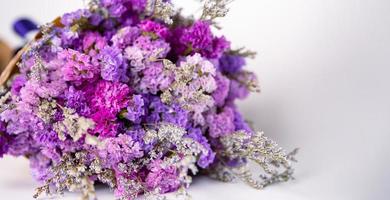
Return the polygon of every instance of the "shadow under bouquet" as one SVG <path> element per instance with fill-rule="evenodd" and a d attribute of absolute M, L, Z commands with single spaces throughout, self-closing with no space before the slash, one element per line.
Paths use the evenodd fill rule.
<path fill-rule="evenodd" d="M 89 2 L 88 8 L 66 14 L 51 23 L 41 27 L 41 33 L 17 55 L 1 76 L 0 103 L 0 155 L 24 156 L 29 159 L 33 175 L 42 185 L 34 196 L 60 194 L 66 191 L 81 192 L 83 199 L 95 199 L 94 184 L 100 182 L 112 188 L 117 199 L 134 199 L 141 195 L 148 198 L 154 198 L 168 192 L 178 192 L 186 196 L 185 190 L 191 184 L 191 177 L 199 172 L 223 181 L 231 181 L 237 178 L 258 189 L 276 182 L 286 181 L 292 178 L 291 162 L 296 151 L 288 154 L 260 132 L 253 131 L 236 107 L 235 100 L 243 99 L 252 91 L 258 91 L 256 75 L 243 69 L 246 57 L 250 57 L 254 54 L 243 49 L 234 50 L 230 48 L 230 43 L 224 36 L 218 37 L 211 32 L 215 18 L 225 16 L 228 9 L 226 0 L 203 0 L 203 14 L 199 18 L 182 16 L 168 0 L 102 0 Z M 263 168 L 261 177 L 254 177 L 249 167 L 249 163 L 256 163 Z M 14 70 L 16 62 L 19 69 Z"/>

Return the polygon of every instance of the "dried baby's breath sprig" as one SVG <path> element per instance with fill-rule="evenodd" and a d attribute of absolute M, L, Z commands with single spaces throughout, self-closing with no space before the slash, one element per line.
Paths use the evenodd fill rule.
<path fill-rule="evenodd" d="M 163 21 L 167 24 L 172 24 L 173 22 L 172 17 L 176 14 L 173 4 L 169 2 L 165 2 L 162 0 L 149 0 L 147 1 L 146 10 L 145 8 L 146 15 L 150 16 L 156 19 L 159 19 Z"/>
<path fill-rule="evenodd" d="M 45 75 L 47 70 L 45 66 L 41 57 L 35 52 L 33 52 L 34 60 L 35 58 L 35 63 L 31 68 L 29 75 L 28 73 L 29 78 L 33 80 L 38 81 L 42 80 L 42 76 L 44 76 Z"/>
<path fill-rule="evenodd" d="M 66 191 L 78 191 L 82 193 L 82 199 L 85 200 L 95 199 L 95 191 L 94 187 L 93 182 L 90 178 L 94 173 L 91 169 L 86 166 L 86 152 L 76 152 L 78 153 L 64 155 L 60 163 L 52 167 L 51 170 L 53 177 L 47 180 L 45 185 L 36 189 L 36 194 L 32 197 L 37 198 L 43 193 L 45 193 L 48 195 L 56 194 L 60 194 Z"/>
<path fill-rule="evenodd" d="M 46 100 L 42 100 L 38 108 L 37 116 L 41 119 L 46 123 L 49 123 L 57 111 L 56 108 L 57 108 L 57 104 L 55 100 L 51 101 Z"/>
<path fill-rule="evenodd" d="M 0 92 L 0 113 L 8 109 L 10 109 L 10 106 L 12 106 L 8 103 L 6 102 L 9 101 L 11 98 L 11 92 L 8 90 L 4 88 L 6 87 L 2 86 L 1 85 Z"/>
<path fill-rule="evenodd" d="M 226 6 L 234 0 L 202 0 L 200 1 L 204 3 L 203 6 L 203 11 L 201 17 L 202 20 L 214 20 L 215 18 L 224 17 L 226 16 L 229 10 L 230 9 Z"/>
<path fill-rule="evenodd" d="M 51 168 L 52 178 L 48 179 L 43 186 L 36 189 L 36 194 L 32 197 L 37 198 L 44 193 L 50 196 L 50 195 L 61 194 L 65 191 L 78 191 L 82 193 L 82 200 L 89 200 L 96 199 L 94 184 L 92 177 L 97 177 L 98 180 L 106 184 L 112 188 L 116 187 L 116 180 L 114 172 L 110 169 L 103 168 L 99 159 L 95 159 L 93 162 L 88 165 L 87 157 L 88 157 L 87 152 L 80 151 L 80 152 L 66 154 L 62 156 L 61 162 L 55 165 Z"/>
<path fill-rule="evenodd" d="M 244 47 L 240 47 L 242 48 L 234 49 L 233 51 L 233 49 L 228 52 L 228 54 L 233 55 L 235 55 L 248 58 L 254 59 L 256 57 L 257 53 L 257 52 L 249 50 Z"/>
<path fill-rule="evenodd" d="M 192 139 L 185 136 L 186 130 L 178 126 L 168 123 L 162 123 L 157 125 L 152 128 L 148 128 L 144 138 L 145 143 L 149 144 L 153 142 L 158 143 L 154 146 L 156 146 L 156 152 L 165 152 L 167 147 L 169 149 L 173 144 L 175 147 L 175 151 L 183 155 L 194 155 L 196 156 L 202 152 L 207 151 L 199 143 Z"/>
<path fill-rule="evenodd" d="M 294 155 L 297 153 L 297 150 L 292 151 L 290 154 L 286 154 L 274 141 L 264 136 L 264 132 L 258 132 L 251 134 L 243 131 L 239 131 L 230 135 L 222 137 L 220 141 L 223 148 L 217 154 L 219 162 L 212 171 L 212 177 L 217 178 L 223 181 L 232 181 L 235 176 L 256 189 L 261 189 L 269 185 L 279 182 L 283 182 L 292 179 L 293 170 L 291 165 L 291 161 L 295 161 Z M 260 175 L 261 180 L 258 180 L 253 176 L 249 166 L 250 161 L 257 164 L 264 170 L 265 174 Z M 234 165 L 228 162 L 234 162 Z"/>
<path fill-rule="evenodd" d="M 60 106 L 59 107 L 63 110 L 64 120 L 57 122 L 53 125 L 54 130 L 57 132 L 58 136 L 61 140 L 65 140 L 66 138 L 66 134 L 67 134 L 72 137 L 73 141 L 77 141 L 86 133 L 88 129 L 92 129 L 94 127 L 94 123 L 92 120 L 78 115 L 75 110 L 68 108 Z"/>

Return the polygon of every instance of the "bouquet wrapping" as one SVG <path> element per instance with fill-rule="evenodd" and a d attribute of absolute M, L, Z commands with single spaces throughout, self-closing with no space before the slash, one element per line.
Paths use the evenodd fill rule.
<path fill-rule="evenodd" d="M 255 74 L 244 69 L 246 57 L 254 56 L 252 52 L 241 49 L 233 50 L 227 38 L 213 34 L 214 19 L 226 15 L 228 0 L 203 1 L 203 12 L 199 18 L 182 16 L 169 0 L 103 0 L 90 2 L 88 8 L 65 14 L 51 23 L 41 27 L 41 33 L 16 56 L 1 77 L 0 106 L 0 155 L 24 156 L 29 159 L 33 177 L 42 184 L 34 196 L 60 194 L 66 191 L 81 192 L 83 199 L 95 199 L 94 185 L 99 182 L 112 188 L 117 199 L 134 199 L 141 195 L 148 198 L 160 197 L 164 193 L 176 191 L 186 196 L 185 189 L 189 187 L 192 176 L 201 173 L 223 181 L 231 181 L 237 178 L 256 188 L 260 189 L 272 183 L 289 180 L 292 176 L 291 162 L 296 151 L 287 154 L 261 132 L 254 131 L 237 109 L 234 101 L 246 98 L 249 93 L 259 91 Z M 255 162 L 262 167 L 264 174 L 258 177 L 253 176 L 248 165 Z M 15 73 L 16 62 L 18 67 Z"/>

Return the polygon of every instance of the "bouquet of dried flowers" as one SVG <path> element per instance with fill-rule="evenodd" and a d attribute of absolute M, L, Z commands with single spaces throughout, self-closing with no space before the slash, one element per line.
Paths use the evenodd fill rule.
<path fill-rule="evenodd" d="M 296 151 L 287 154 L 262 133 L 253 131 L 236 108 L 235 101 L 246 97 L 249 92 L 258 90 L 256 76 L 243 68 L 245 64 L 245 58 L 254 54 L 243 49 L 232 50 L 226 37 L 214 35 L 211 30 L 214 18 L 226 16 L 228 0 L 203 0 L 203 13 L 199 19 L 182 16 L 169 0 L 96 0 L 90 2 L 88 8 L 66 14 L 41 28 L 41 33 L 18 54 L 1 76 L 0 105 L 0 155 L 25 156 L 30 160 L 33 175 L 43 186 L 37 188 L 36 198 L 44 193 L 50 195 L 71 191 L 81 192 L 83 199 L 95 199 L 94 186 L 97 182 L 105 184 L 114 190 L 117 199 L 134 199 L 141 195 L 152 198 L 168 192 L 177 191 L 184 195 L 191 182 L 191 177 L 199 171 L 223 181 L 231 181 L 236 177 L 256 188 L 260 189 L 272 183 L 289 180 L 292 176 L 291 162 Z M 258 163 L 265 173 L 256 179 L 248 168 L 249 163 Z M 13 66 L 17 62 L 19 73 L 13 73 Z"/>

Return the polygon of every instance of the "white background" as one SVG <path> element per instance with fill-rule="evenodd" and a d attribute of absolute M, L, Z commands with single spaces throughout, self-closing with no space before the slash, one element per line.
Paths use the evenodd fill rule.
<path fill-rule="evenodd" d="M 232 184 L 219 183 L 204 177 L 196 179 L 190 190 L 194 200 L 253 200 L 257 199 L 276 200 L 385 200 L 390 199 L 390 146 L 390 0 L 236 0 L 231 6 L 231 11 L 227 18 L 220 21 L 225 35 L 232 40 L 235 47 L 245 46 L 260 53 L 256 59 L 250 61 L 248 69 L 256 71 L 261 80 L 262 94 L 254 94 L 240 105 L 242 112 L 260 128 L 286 148 L 300 147 L 299 162 L 296 166 L 296 181 L 272 186 L 262 191 L 254 190 L 240 183 Z M 17 45 L 20 40 L 13 36 L 10 27 L 16 16 L 31 16 L 39 22 L 47 22 L 62 13 L 82 6 L 81 0 L 2 0 L 0 4 L 0 36 Z M 30 199 L 36 184 L 29 175 L 28 163 L 24 158 L 15 159 L 7 157 L 0 161 L 0 199 Z M 192 0 L 175 0 L 188 9 L 196 10 Z M 113 199 L 109 192 L 100 189 L 101 199 Z M 67 196 L 71 199 L 78 199 L 72 196 Z"/>

